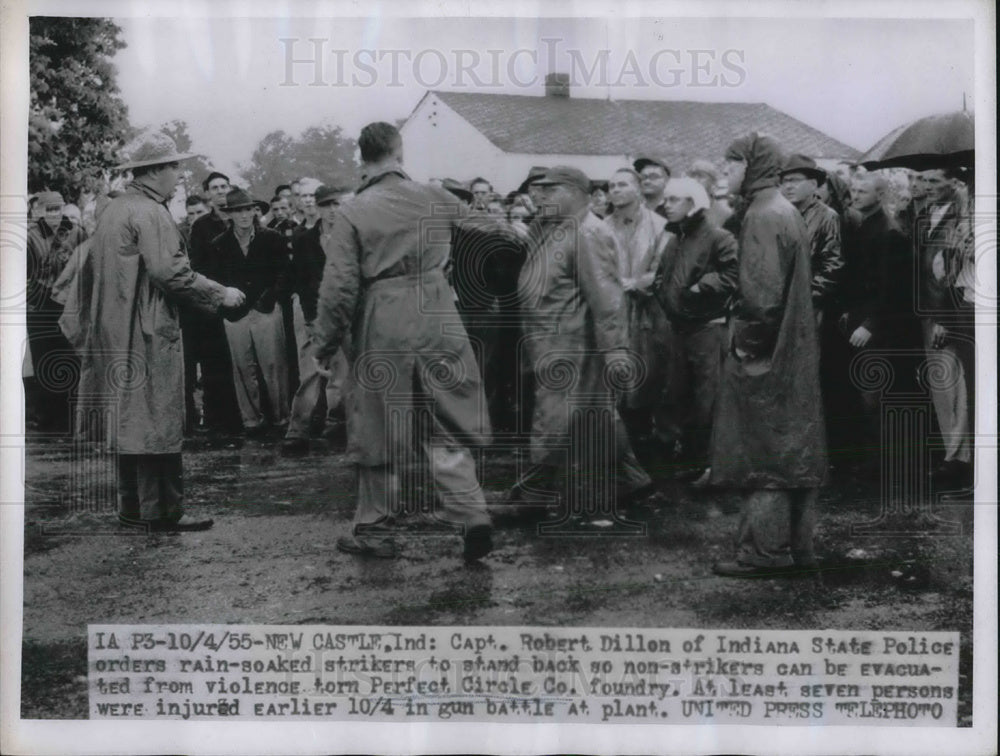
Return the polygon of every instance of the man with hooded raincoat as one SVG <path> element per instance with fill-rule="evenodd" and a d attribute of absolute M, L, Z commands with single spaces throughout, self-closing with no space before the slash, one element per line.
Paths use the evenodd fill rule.
<path fill-rule="evenodd" d="M 819 351 L 811 298 L 810 240 L 800 213 L 778 191 L 778 178 L 784 159 L 779 144 L 770 137 L 753 133 L 734 142 L 726 152 L 730 189 L 743 197 L 743 213 L 740 224 L 738 289 L 718 392 L 711 453 L 711 483 L 745 491 L 735 560 L 714 565 L 717 574 L 734 577 L 772 575 L 786 568 L 814 566 L 813 538 L 818 487 L 825 482 L 827 461 L 818 368 Z"/>
<path fill-rule="evenodd" d="M 186 305 L 210 314 L 242 304 L 244 296 L 238 289 L 228 288 L 193 271 L 179 229 L 165 206 L 178 181 L 178 162 L 192 155 L 178 153 L 172 138 L 158 132 L 142 138 L 124 167 L 133 170 L 133 182 L 101 212 L 87 255 L 81 259 L 75 281 L 70 286 L 60 327 L 82 359 L 77 417 L 92 440 L 106 441 L 118 458 L 120 522 L 165 531 L 204 530 L 213 522 L 184 514 L 181 452 L 185 414 L 183 356 L 177 306 Z"/>
<path fill-rule="evenodd" d="M 431 431 L 417 439 L 428 459 L 440 505 L 436 515 L 441 520 L 464 528 L 465 560 L 476 561 L 492 549 L 492 526 L 469 446 L 488 444 L 491 431 L 479 370 L 444 271 L 449 259 L 451 234 L 462 214 L 449 191 L 413 182 L 402 170 L 402 142 L 398 130 L 388 123 L 371 123 L 362 130 L 359 142 L 366 180 L 341 208 L 335 222 L 324 228 L 321 241 L 326 257 L 316 321 L 316 359 L 322 362 L 332 359 L 350 332 L 351 369 L 345 390 L 349 451 L 358 467 L 358 500 L 352 536 L 338 540 L 338 549 L 359 555 L 392 558 L 397 554 L 394 542 L 374 536 L 370 527 L 385 520 L 394 511 L 400 491 L 400 461 L 408 458 L 415 413 L 430 423 Z"/>

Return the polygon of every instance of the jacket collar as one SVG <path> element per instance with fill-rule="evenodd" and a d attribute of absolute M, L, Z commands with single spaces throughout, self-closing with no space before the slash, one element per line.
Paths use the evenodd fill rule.
<path fill-rule="evenodd" d="M 358 194 L 380 182 L 390 175 L 395 175 L 405 180 L 409 180 L 410 177 L 400 167 L 386 169 L 370 177 L 360 185 L 356 192 Z"/>
<path fill-rule="evenodd" d="M 765 176 L 752 182 L 743 189 L 743 194 L 748 200 L 752 200 L 755 196 L 765 190 L 770 189 L 777 191 L 778 181 L 777 176 Z"/>
<path fill-rule="evenodd" d="M 803 215 L 815 206 L 821 202 L 814 193 L 803 202 L 800 207 L 797 208 L 802 215 Z"/>
<path fill-rule="evenodd" d="M 159 204 L 165 205 L 169 198 L 162 195 L 140 179 L 131 181 L 128 187 L 132 191 L 143 194 L 152 199 Z"/>
<path fill-rule="evenodd" d="M 668 223 L 667 228 L 674 233 L 677 233 L 683 236 L 688 236 L 696 232 L 702 227 L 705 222 L 706 218 L 705 210 L 701 209 L 675 223 Z"/>
<path fill-rule="evenodd" d="M 628 213 L 620 212 L 617 207 L 608 217 L 617 225 L 635 225 L 639 223 L 643 216 L 643 211 L 646 207 L 641 198 Z"/>

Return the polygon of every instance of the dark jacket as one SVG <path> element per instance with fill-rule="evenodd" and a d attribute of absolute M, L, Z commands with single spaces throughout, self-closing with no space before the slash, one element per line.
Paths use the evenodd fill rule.
<path fill-rule="evenodd" d="M 286 247 L 290 261 L 293 256 L 294 239 L 299 226 L 294 220 L 288 219 L 281 220 L 274 218 L 267 224 L 267 228 L 278 233 L 285 239 Z"/>
<path fill-rule="evenodd" d="M 926 206 L 916 218 L 912 249 L 914 250 L 918 285 L 917 290 L 919 298 L 916 303 L 916 314 L 937 321 L 947 319 L 961 310 L 962 293 L 955 288 L 956 279 L 968 253 L 969 225 L 968 220 L 960 215 L 957 202 Z"/>
<path fill-rule="evenodd" d="M 912 259 L 906 238 L 882 208 L 878 209 L 863 219 L 854 236 L 854 243 L 847 251 L 844 281 L 840 296 L 843 309 L 842 330 L 848 338 L 858 326 L 863 326 L 874 335 L 870 345 L 902 348 L 913 346 L 915 339 L 912 290 Z"/>
<path fill-rule="evenodd" d="M 770 138 L 753 134 L 734 143 L 727 152 L 744 160 L 748 166 L 741 192 L 746 200 L 739 239 L 739 285 L 730 332 L 729 348 L 722 367 L 712 437 L 711 482 L 737 488 L 808 488 L 824 483 L 827 465 L 825 435 L 819 381 L 819 348 L 811 297 L 810 246 L 805 224 L 799 212 L 777 191 L 777 180 L 783 157 L 777 144 Z"/>
<path fill-rule="evenodd" d="M 318 220 L 312 228 L 301 226 L 297 227 L 292 246 L 292 293 L 298 294 L 303 316 L 307 323 L 315 320 L 320 286 L 326 259 L 321 243 L 323 228 L 322 220 Z"/>
<path fill-rule="evenodd" d="M 841 238 L 841 219 L 835 211 L 813 196 L 803 207 L 799 208 L 808 230 L 811 246 L 812 297 L 814 306 L 817 310 L 824 309 L 830 303 L 840 282 L 844 263 L 842 255 Z"/>
<path fill-rule="evenodd" d="M 232 226 L 213 241 L 212 247 L 217 280 L 225 285 L 240 289 L 246 296 L 245 302 L 241 307 L 226 312 L 226 320 L 237 321 L 244 317 L 253 309 L 266 313 L 272 312 L 279 298 L 287 294 L 290 283 L 290 273 L 282 237 L 275 232 L 265 229 L 257 229 L 249 244 L 248 253 L 244 255 Z"/>
<path fill-rule="evenodd" d="M 215 261 L 212 254 L 212 248 L 215 240 L 225 232 L 230 225 L 229 221 L 214 208 L 211 212 L 195 220 L 191 227 L 188 241 L 189 247 L 189 256 L 192 269 L 209 277 L 213 277 Z"/>
<path fill-rule="evenodd" d="M 706 322 L 726 315 L 728 302 L 736 291 L 738 280 L 738 265 L 737 242 L 732 234 L 714 225 L 707 217 L 703 210 L 677 223 L 666 226 L 674 234 L 665 253 L 663 281 L 657 296 L 669 318 L 676 323 Z M 689 291 L 696 283 L 699 289 L 697 293 Z"/>

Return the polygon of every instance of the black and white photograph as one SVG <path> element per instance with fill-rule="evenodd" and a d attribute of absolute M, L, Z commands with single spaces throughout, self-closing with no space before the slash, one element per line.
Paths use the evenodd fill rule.
<path fill-rule="evenodd" d="M 86 753 L 995 753 L 997 730 L 996 44 L 994 3 L 548 3 L 148 2 L 3 2 L 0 257 L 3 747 L 9 754 Z"/>

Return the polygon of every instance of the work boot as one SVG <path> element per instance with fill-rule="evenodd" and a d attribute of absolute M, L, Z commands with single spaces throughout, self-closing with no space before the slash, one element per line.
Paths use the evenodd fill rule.
<path fill-rule="evenodd" d="M 477 561 L 488 554 L 493 549 L 492 536 L 492 526 L 488 524 L 481 524 L 467 528 L 464 538 L 464 547 L 463 556 L 466 562 L 473 562 Z"/>

